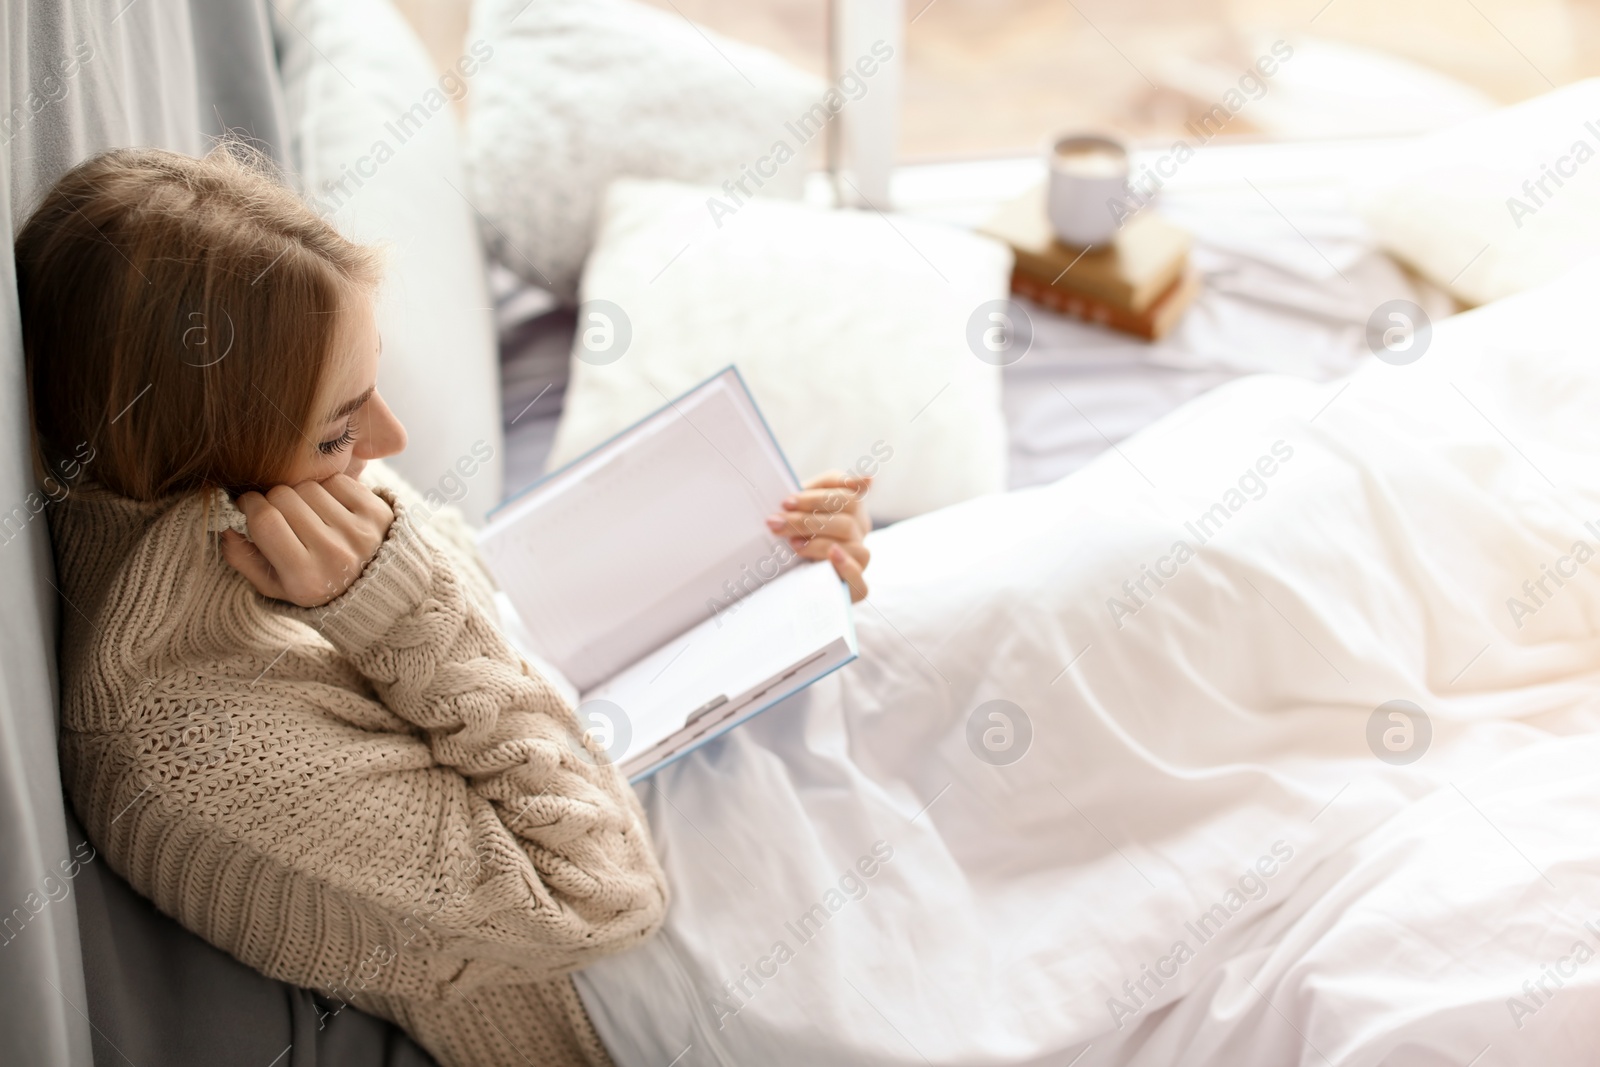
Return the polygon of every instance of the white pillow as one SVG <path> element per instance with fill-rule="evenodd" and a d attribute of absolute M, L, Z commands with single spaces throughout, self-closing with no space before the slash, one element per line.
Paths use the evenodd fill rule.
<path fill-rule="evenodd" d="M 473 197 L 488 219 L 483 236 L 498 260 L 530 281 L 570 301 L 591 243 L 602 194 L 612 178 L 627 176 L 665 178 L 709 184 L 744 180 L 747 192 L 759 187 L 745 175 L 763 159 L 760 195 L 800 196 L 809 153 L 822 141 L 818 132 L 803 140 L 787 128 L 823 97 L 823 84 L 767 52 L 698 29 L 679 14 L 623 0 L 482 0 L 474 5 L 471 35 L 492 43 L 496 57 L 476 85 L 468 123 L 468 163 Z M 793 158 L 779 166 L 772 152 L 781 140 Z"/>
<path fill-rule="evenodd" d="M 730 363 L 737 365 L 800 478 L 836 468 L 878 473 L 869 508 L 877 519 L 900 519 L 1005 487 L 1007 446 L 1001 406 L 999 367 L 975 357 L 967 338 L 974 311 L 1008 295 L 1012 254 L 998 243 L 963 230 L 917 219 L 775 201 L 754 201 L 713 225 L 705 202 L 715 189 L 620 179 L 606 197 L 595 248 L 585 270 L 571 378 L 549 466 L 568 461 Z"/>
<path fill-rule="evenodd" d="M 378 381 L 386 400 L 405 424 L 410 439 L 405 451 L 390 462 L 413 485 L 453 501 L 476 523 L 501 498 L 502 444 L 498 357 L 483 253 L 466 193 L 459 128 L 449 95 L 475 91 L 484 71 L 500 58 L 481 42 L 471 45 L 456 69 L 439 73 L 413 32 L 387 0 L 300 0 L 274 8 L 292 145 L 306 197 L 353 239 L 387 246 L 388 268 L 377 311 L 384 346 Z"/>
<path fill-rule="evenodd" d="M 1397 156 L 1394 167 L 1358 195 L 1358 207 L 1384 247 L 1468 304 L 1481 304 L 1523 291 L 1559 277 L 1600 247 L 1600 79 L 1590 79 L 1422 139 Z"/>

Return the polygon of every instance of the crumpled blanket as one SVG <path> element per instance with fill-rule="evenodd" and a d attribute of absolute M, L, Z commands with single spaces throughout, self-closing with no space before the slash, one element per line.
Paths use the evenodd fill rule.
<path fill-rule="evenodd" d="M 577 976 L 587 1006 L 618 1065 L 1187 1065 L 1589 1063 L 1593 1044 L 1579 1024 L 1600 1010 L 1600 616 L 1600 371 L 1589 310 L 1600 273 L 1593 265 L 1543 289 L 1435 324 L 1422 357 L 1405 366 L 1373 361 L 1342 382 L 1248 377 L 1198 399 L 1056 484 L 971 501 L 872 534 L 872 596 L 857 609 L 861 660 L 639 785 L 675 899 L 662 934 Z"/>

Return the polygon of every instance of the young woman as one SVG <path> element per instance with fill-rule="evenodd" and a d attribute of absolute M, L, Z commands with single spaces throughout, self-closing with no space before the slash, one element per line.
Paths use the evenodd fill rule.
<path fill-rule="evenodd" d="M 609 1063 L 568 975 L 574 968 L 647 939 L 661 922 L 669 895 L 637 799 L 617 771 L 585 748 L 570 707 L 507 644 L 497 627 L 490 582 L 456 513 L 429 514 L 417 494 L 374 462 L 403 449 L 406 433 L 376 388 L 381 348 L 371 302 L 381 271 L 376 253 L 347 241 L 288 191 L 221 149 L 202 161 L 159 151 L 123 150 L 96 157 L 63 176 L 24 226 L 16 248 L 31 407 L 42 465 L 78 476 L 50 517 L 65 608 L 61 748 L 65 779 L 79 817 L 118 873 L 187 927 L 265 974 L 349 1001 L 399 1023 L 444 1064 Z M 807 558 L 828 561 L 863 596 L 863 480 L 822 477 L 768 522 Z"/>

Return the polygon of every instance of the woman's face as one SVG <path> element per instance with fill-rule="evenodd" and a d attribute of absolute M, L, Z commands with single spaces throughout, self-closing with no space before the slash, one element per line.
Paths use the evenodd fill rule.
<path fill-rule="evenodd" d="M 340 472 L 356 478 L 370 459 L 379 459 L 399 453 L 407 443 L 405 429 L 375 389 L 381 344 L 370 296 L 355 295 L 339 317 L 331 362 L 317 402 L 316 418 L 283 482 L 292 485 L 308 481 L 322 481 Z"/>

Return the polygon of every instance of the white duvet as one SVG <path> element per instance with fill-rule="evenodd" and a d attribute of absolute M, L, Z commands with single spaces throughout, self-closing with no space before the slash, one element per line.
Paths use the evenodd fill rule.
<path fill-rule="evenodd" d="M 1375 363 L 1327 387 L 1272 376 L 1246 379 L 1205 396 L 1056 485 L 968 502 L 874 534 L 871 597 L 858 611 L 860 661 L 640 786 L 674 898 L 663 934 L 578 976 L 583 998 L 618 1065 L 1419 1064 L 1591 1063 L 1600 1025 L 1600 572 L 1600 368 L 1591 313 L 1600 276 L 1592 267 L 1541 290 L 1439 324 L 1427 355 L 1408 367 Z M 1416 704 L 1428 719 L 1378 712 L 1396 699 Z"/>

